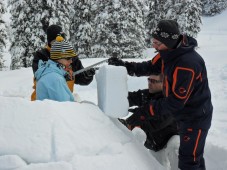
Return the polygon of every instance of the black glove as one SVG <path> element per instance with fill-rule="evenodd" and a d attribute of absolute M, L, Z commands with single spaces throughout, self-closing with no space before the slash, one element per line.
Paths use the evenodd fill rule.
<path fill-rule="evenodd" d="M 128 96 L 129 106 L 141 106 L 145 105 L 150 99 L 149 98 L 150 93 L 149 95 L 149 90 L 147 89 L 143 89 L 145 90 L 140 90 L 132 92 L 128 92 Z"/>
<path fill-rule="evenodd" d="M 95 74 L 95 70 L 96 69 L 92 68 L 86 71 L 85 72 L 86 76 L 91 77 L 93 77 Z"/>
<path fill-rule="evenodd" d="M 132 126 L 142 126 L 145 122 L 145 120 L 148 120 L 150 115 L 149 114 L 149 106 L 147 105 L 144 106 L 132 109 L 128 109 L 130 110 L 128 111 L 133 113 L 130 117 L 126 119 L 127 124 L 131 125 Z"/>
<path fill-rule="evenodd" d="M 123 62 L 121 59 L 120 59 L 116 57 L 112 57 L 108 59 L 108 64 L 110 65 L 121 66 L 125 66 L 124 60 Z"/>

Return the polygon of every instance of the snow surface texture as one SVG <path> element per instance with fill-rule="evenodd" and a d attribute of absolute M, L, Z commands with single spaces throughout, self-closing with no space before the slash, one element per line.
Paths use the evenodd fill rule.
<path fill-rule="evenodd" d="M 168 165 L 168 161 L 159 159 L 158 154 L 163 158 L 164 150 L 154 153 L 145 149 L 142 143 L 144 140 L 144 135 L 129 131 L 115 119 L 106 116 L 98 107 L 84 101 L 90 101 L 96 104 L 98 103 L 96 79 L 88 86 L 75 86 L 75 90 L 80 96 L 82 103 L 61 103 L 46 100 L 42 102 L 38 101 L 34 102 L 29 101 L 32 90 L 32 81 L 33 77 L 31 68 L 11 71 L 0 71 L 0 78 L 1 79 L 0 88 L 0 170 L 98 170 L 139 170 L 158 170 L 169 169 Z M 202 30 L 199 34 L 198 39 L 199 48 L 197 49 L 204 59 L 207 66 L 209 82 L 212 94 L 212 99 L 214 107 L 214 111 L 212 125 L 208 135 L 205 150 L 205 157 L 207 170 L 226 170 L 227 164 L 227 130 L 226 126 L 227 118 L 226 112 L 227 108 L 226 102 L 227 98 L 227 50 L 226 46 L 227 34 L 227 22 L 225 22 L 227 15 L 227 10 L 220 15 L 209 18 L 202 18 L 203 23 Z M 137 78 L 128 76 L 128 89 L 131 91 L 146 88 L 147 84 L 146 77 Z M 82 62 L 85 67 L 104 59 L 83 59 Z M 154 50 L 150 49 L 143 53 L 150 59 L 155 55 Z M 176 143 L 167 143 L 175 150 Z M 40 152 L 47 153 L 47 155 L 40 156 Z M 145 61 L 140 59 L 133 59 L 138 62 Z M 48 154 L 44 149 L 51 150 Z M 159 162 L 163 163 L 165 167 L 161 166 Z M 10 56 L 8 52 L 6 57 Z M 12 137 L 15 135 L 19 138 Z M 142 140 L 138 140 L 140 136 Z M 48 140 L 44 139 L 46 136 Z"/>
<path fill-rule="evenodd" d="M 106 65 L 101 67 L 96 75 L 97 83 L 98 101 L 98 105 L 99 107 L 105 114 L 114 118 L 124 117 L 128 115 L 128 111 L 129 105 L 127 97 L 128 96 L 127 79 L 127 72 L 126 68 L 121 66 L 122 67 L 110 66 Z"/>
<path fill-rule="evenodd" d="M 141 143 L 137 141 L 133 134 L 116 119 L 112 119 L 108 117 L 100 110 L 98 106 L 89 101 L 73 102 L 59 102 L 48 100 L 31 102 L 29 99 L 29 94 L 25 92 L 27 90 L 31 92 L 31 83 L 26 83 L 32 81 L 32 74 L 24 74 L 31 71 L 30 67 L 29 69 L 24 69 L 0 73 L 1 78 L 5 77 L 5 82 L 9 85 L 2 85 L 0 88 L 2 93 L 0 93 L 0 153 L 2 165 L 2 169 L 82 169 L 119 169 L 120 166 L 123 169 L 137 169 L 141 166 L 143 170 L 152 167 L 156 169 L 164 169 L 153 156 L 145 149 Z M 115 91 L 115 94 L 112 99 L 120 101 L 118 107 L 122 108 L 112 113 L 119 111 L 125 114 L 128 108 L 127 97 L 127 76 L 126 69 L 122 67 L 107 66 L 103 66 L 99 72 L 103 79 L 100 78 L 101 83 L 99 82 L 101 90 L 107 87 L 105 93 Z M 122 80 L 107 84 L 108 76 L 116 75 L 115 72 L 121 73 Z M 102 103 L 107 103 L 105 100 L 101 99 Z M 104 98 L 109 101 L 112 98 Z M 106 105 L 107 110 L 111 110 Z M 118 87 L 116 91 L 113 88 Z M 123 93 L 124 99 L 121 99 Z M 20 78 L 12 78 L 15 76 Z M 126 105 L 126 107 L 121 105 L 122 104 Z M 124 88 L 121 88 L 122 84 Z"/>

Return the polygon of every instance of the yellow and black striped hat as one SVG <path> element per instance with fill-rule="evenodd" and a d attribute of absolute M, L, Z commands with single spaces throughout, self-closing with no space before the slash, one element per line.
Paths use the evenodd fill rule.
<path fill-rule="evenodd" d="M 75 57 L 77 56 L 74 50 L 73 49 L 71 44 L 70 44 L 66 41 L 65 41 L 63 37 L 59 36 L 57 36 L 56 39 L 51 46 L 50 55 L 50 59 L 55 60 L 66 58 L 70 58 Z"/>

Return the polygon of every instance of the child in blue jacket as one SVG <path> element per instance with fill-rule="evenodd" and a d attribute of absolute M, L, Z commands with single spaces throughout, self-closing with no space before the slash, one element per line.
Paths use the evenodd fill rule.
<path fill-rule="evenodd" d="M 39 62 L 39 67 L 37 71 L 35 73 L 35 78 L 37 82 L 36 91 L 37 96 L 37 100 L 41 100 L 48 99 L 58 101 L 74 101 L 74 98 L 67 84 L 66 79 L 67 76 L 71 76 L 69 72 L 65 71 L 69 68 L 72 62 L 72 58 L 77 56 L 71 45 L 60 36 L 58 36 L 55 41 L 52 42 L 52 47 L 50 53 L 50 58 L 47 62 L 43 62 L 41 59 Z"/>

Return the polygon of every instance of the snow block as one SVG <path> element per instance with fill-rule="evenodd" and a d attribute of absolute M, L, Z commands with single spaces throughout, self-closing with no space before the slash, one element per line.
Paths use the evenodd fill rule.
<path fill-rule="evenodd" d="M 114 118 L 124 117 L 128 115 L 128 109 L 129 105 L 127 97 L 128 96 L 127 75 L 127 71 L 125 67 L 120 66 L 116 67 L 116 66 L 105 65 L 101 67 L 96 75 L 97 86 L 98 98 L 98 105 L 101 110 L 107 115 Z"/>
<path fill-rule="evenodd" d="M 27 165 L 19 156 L 15 155 L 3 155 L 5 156 L 0 156 L 0 170 L 10 170 L 26 166 Z"/>

